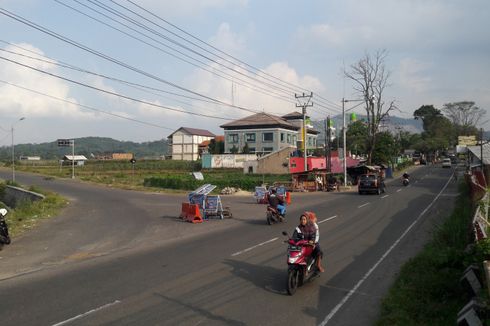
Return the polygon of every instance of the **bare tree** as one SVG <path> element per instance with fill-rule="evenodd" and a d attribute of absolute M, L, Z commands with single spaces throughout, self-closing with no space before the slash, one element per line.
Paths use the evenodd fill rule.
<path fill-rule="evenodd" d="M 469 101 L 461 101 L 463 102 L 448 103 L 443 105 L 442 111 L 444 112 L 454 125 L 456 125 L 460 132 L 460 134 L 472 134 L 476 131 L 477 133 L 476 125 L 479 124 L 486 123 L 481 120 L 485 114 L 485 110 L 475 106 L 475 102 Z"/>
<path fill-rule="evenodd" d="M 344 75 L 355 83 L 353 88 L 362 98 L 365 102 L 366 108 L 368 129 L 367 144 L 368 163 L 371 164 L 372 156 L 376 143 L 376 137 L 381 123 L 389 114 L 393 110 L 397 109 L 394 100 L 386 104 L 383 97 L 385 88 L 388 86 L 388 80 L 390 76 L 390 72 L 386 70 L 385 63 L 387 52 L 386 50 L 378 50 L 373 56 L 366 53 L 365 56 L 356 63 L 350 66 L 350 71 L 344 71 Z"/>

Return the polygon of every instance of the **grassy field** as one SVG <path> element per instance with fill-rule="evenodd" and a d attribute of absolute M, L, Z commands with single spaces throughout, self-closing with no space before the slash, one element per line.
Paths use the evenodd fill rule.
<path fill-rule="evenodd" d="M 45 199 L 33 202 L 27 201 L 19 203 L 15 209 L 9 209 L 9 213 L 7 214 L 6 219 L 9 228 L 9 232 L 12 237 L 17 236 L 22 233 L 33 228 L 41 222 L 54 216 L 57 216 L 60 210 L 68 204 L 68 201 L 59 195 L 54 193 L 43 190 L 36 187 L 30 187 L 28 190 L 45 195 Z M 1 201 L 0 202 L 0 206 L 5 207 Z M 1 184 L 3 188 L 5 184 Z"/>
<path fill-rule="evenodd" d="M 87 161 L 84 166 L 75 166 L 74 172 L 75 178 L 85 181 L 127 189 L 170 189 L 176 191 L 184 191 L 193 190 L 204 183 L 209 183 L 217 185 L 217 190 L 227 187 L 235 187 L 251 191 L 258 185 L 291 180 L 290 175 L 261 175 L 243 174 L 243 169 L 224 169 L 202 170 L 199 162 L 175 161 L 169 160 L 147 161 L 141 160 L 133 166 L 130 162 L 122 161 Z M 16 170 L 21 171 L 32 172 L 54 177 L 68 178 L 72 177 L 72 167 L 68 165 L 61 166 L 55 161 L 41 161 L 39 162 L 29 162 L 17 165 Z M 204 181 L 195 180 L 190 172 L 199 171 L 204 174 Z"/>

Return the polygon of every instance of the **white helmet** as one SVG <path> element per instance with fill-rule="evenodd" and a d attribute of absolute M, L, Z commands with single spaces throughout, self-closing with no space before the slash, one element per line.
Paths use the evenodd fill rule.
<path fill-rule="evenodd" d="M 1 216 L 5 216 L 8 212 L 5 208 L 1 208 L 0 210 L 0 214 Z"/>

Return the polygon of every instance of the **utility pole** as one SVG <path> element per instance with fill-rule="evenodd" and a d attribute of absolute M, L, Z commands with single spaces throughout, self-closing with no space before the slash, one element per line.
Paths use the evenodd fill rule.
<path fill-rule="evenodd" d="M 301 94 L 303 95 L 299 95 L 295 94 L 295 98 L 298 99 L 305 99 L 307 98 L 308 100 L 303 102 L 303 104 L 296 104 L 296 107 L 302 107 L 302 113 L 303 117 L 302 130 L 303 151 L 304 163 L 304 172 L 308 171 L 307 166 L 307 152 L 306 154 L 307 148 L 306 143 L 307 139 L 306 120 L 306 108 L 308 107 L 312 107 L 314 102 L 310 102 L 313 96 L 313 95 L 312 91 L 309 96 L 304 93 Z"/>
<path fill-rule="evenodd" d="M 330 116 L 327 116 L 326 125 L 326 129 L 325 131 L 326 135 L 325 139 L 326 143 L 326 161 L 327 159 L 326 165 L 327 169 L 327 173 L 330 173 L 331 171 L 331 145 L 330 147 L 331 139 L 331 121 Z"/>
<path fill-rule="evenodd" d="M 483 154 L 483 128 L 480 128 L 480 151 L 481 157 L 480 155 L 481 169 L 482 173 L 485 173 L 482 171 L 484 171 Z"/>

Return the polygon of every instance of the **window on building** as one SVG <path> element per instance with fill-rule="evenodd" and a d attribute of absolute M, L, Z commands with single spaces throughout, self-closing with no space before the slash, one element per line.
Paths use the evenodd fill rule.
<path fill-rule="evenodd" d="M 254 133 L 247 133 L 245 134 L 246 142 L 255 142 L 256 140 L 256 134 Z"/>
<path fill-rule="evenodd" d="M 290 144 L 291 144 L 291 134 L 287 134 L 287 143 Z"/>
<path fill-rule="evenodd" d="M 286 141 L 285 133 L 281 133 L 280 136 L 280 140 L 282 143 Z"/>
<path fill-rule="evenodd" d="M 273 151 L 273 147 L 263 147 L 262 151 L 265 153 L 269 153 Z"/>
<path fill-rule="evenodd" d="M 311 146 L 309 147 L 313 146 L 313 138 L 312 137 L 308 137 L 308 146 Z"/>
<path fill-rule="evenodd" d="M 255 153 L 256 152 L 256 148 L 255 147 L 251 147 L 249 148 L 250 152 L 251 153 Z"/>
<path fill-rule="evenodd" d="M 297 141 L 297 136 L 295 135 L 293 135 L 293 145 L 297 146 L 296 145 Z"/>
<path fill-rule="evenodd" d="M 238 143 L 239 140 L 238 135 L 239 134 L 228 134 L 228 142 L 231 143 Z"/>
<path fill-rule="evenodd" d="M 271 132 L 266 132 L 264 133 L 263 134 L 263 142 L 272 142 L 273 140 L 273 133 Z"/>

